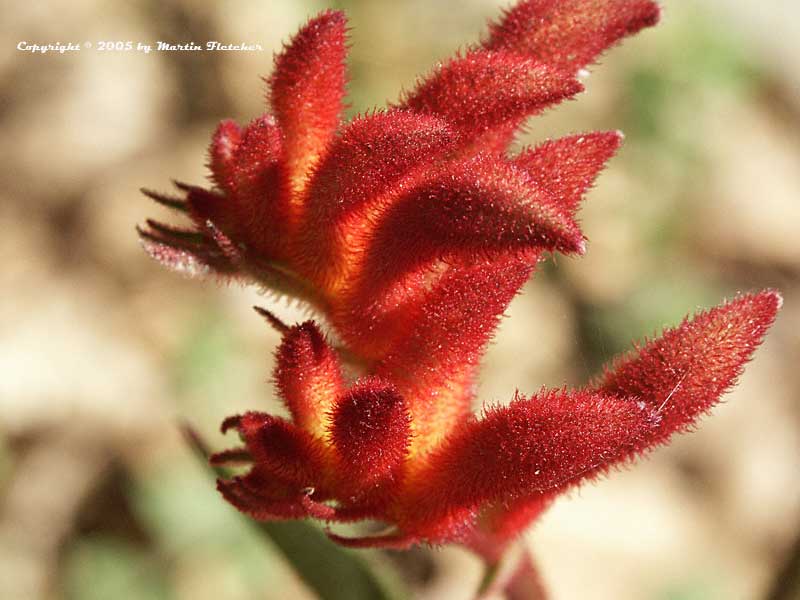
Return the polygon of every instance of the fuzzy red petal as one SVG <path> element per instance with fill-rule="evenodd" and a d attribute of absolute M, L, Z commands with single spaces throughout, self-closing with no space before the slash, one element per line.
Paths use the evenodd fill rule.
<path fill-rule="evenodd" d="M 149 219 L 146 227 L 136 227 L 143 248 L 153 259 L 169 269 L 190 277 L 203 277 L 213 273 L 220 275 L 231 275 L 236 270 L 214 240 L 203 232 L 193 229 L 182 229 L 166 225 Z"/>
<path fill-rule="evenodd" d="M 537 252 L 543 249 L 582 252 L 584 248 L 583 236 L 568 209 L 557 202 L 526 173 L 502 158 L 480 155 L 471 159 L 446 164 L 390 203 L 377 218 L 376 230 L 369 237 L 362 265 L 348 279 L 346 303 L 335 311 L 335 322 L 348 344 L 369 359 L 380 359 L 398 334 L 398 326 L 417 318 L 415 310 L 435 276 L 429 272 L 440 259 L 449 264 L 487 264 L 484 260 Z M 472 303 L 481 304 L 481 298 L 475 298 Z"/>
<path fill-rule="evenodd" d="M 536 184 L 550 193 L 552 197 L 572 213 L 577 208 L 580 201 L 606 163 L 614 154 L 621 144 L 623 137 L 620 132 L 597 132 L 574 135 L 546 142 L 522 152 L 513 160 L 514 164 L 528 173 Z"/>
<path fill-rule="evenodd" d="M 242 138 L 242 131 L 236 122 L 226 118 L 219 124 L 212 138 L 212 142 L 209 148 L 209 159 L 208 166 L 215 184 L 222 190 L 230 193 L 233 174 L 235 152 Z"/>
<path fill-rule="evenodd" d="M 189 277 L 204 277 L 215 270 L 208 259 L 200 253 L 185 249 L 175 247 L 153 238 L 140 231 L 140 241 L 145 252 L 153 259 L 166 268 Z"/>
<path fill-rule="evenodd" d="M 354 119 L 333 143 L 326 158 L 319 167 L 310 185 L 308 213 L 306 217 L 302 260 L 311 262 L 312 277 L 327 279 L 328 286 L 334 286 L 348 266 L 343 263 L 354 248 L 364 244 L 363 235 L 369 229 L 367 220 L 386 193 L 398 188 L 409 175 L 422 169 L 428 169 L 448 151 L 454 148 L 454 134 L 447 124 L 434 117 L 398 110 L 387 112 L 380 112 Z"/>
<path fill-rule="evenodd" d="M 272 116 L 264 116 L 254 121 L 247 126 L 235 151 L 230 168 L 229 186 L 231 190 L 225 209 L 235 231 L 225 231 L 242 240 L 263 256 L 273 258 L 282 254 L 285 243 L 282 238 L 285 232 L 288 209 L 282 198 L 280 186 L 279 159 L 281 155 L 281 132 Z"/>
<path fill-rule="evenodd" d="M 647 404 L 658 416 L 652 429 L 624 454 L 618 456 L 617 461 L 629 458 L 634 454 L 667 440 L 672 434 L 689 428 L 700 415 L 709 410 L 726 390 L 730 388 L 771 324 L 781 303 L 780 296 L 771 290 L 757 294 L 744 296 L 704 313 L 674 329 L 667 330 L 661 338 L 650 342 L 636 353 L 618 361 L 609 368 L 595 387 L 596 391 L 613 394 Z M 489 511 L 482 524 L 485 536 L 497 547 L 501 547 L 526 528 L 562 490 L 556 489 L 544 494 L 521 498 Z M 614 465 L 613 459 L 585 474 L 589 477 Z"/>
<path fill-rule="evenodd" d="M 325 435 L 329 414 L 338 398 L 344 391 L 341 368 L 338 357 L 326 341 L 321 331 L 311 320 L 289 329 L 276 353 L 276 362 L 274 377 L 281 397 L 288 408 L 296 425 L 320 437 Z"/>
<path fill-rule="evenodd" d="M 340 462 L 339 467 L 344 487 L 352 489 L 369 488 L 390 477 L 406 456 L 408 450 L 410 430 L 410 416 L 402 398 L 395 388 L 376 378 L 369 378 L 358 382 L 338 400 L 332 412 L 329 435 Z"/>
<path fill-rule="evenodd" d="M 375 368 L 376 375 L 392 380 L 406 400 L 413 417 L 413 450 L 415 454 L 430 450 L 469 414 L 473 395 L 475 370 L 483 350 L 493 333 L 503 312 L 532 272 L 536 262 L 536 255 L 495 260 L 480 260 L 469 266 L 460 264 L 446 272 L 407 319 L 404 330 L 398 334 L 399 341 Z"/>
<path fill-rule="evenodd" d="M 489 52 L 476 49 L 443 64 L 430 76 L 419 84 L 415 90 L 403 98 L 401 106 L 426 114 L 436 115 L 450 122 L 462 135 L 462 143 L 467 145 L 498 130 L 504 131 L 510 126 L 516 126 L 526 117 L 531 116 L 576 94 L 583 89 L 580 83 L 570 75 L 520 55 L 506 52 Z"/>
<path fill-rule="evenodd" d="M 458 257 L 494 256 L 528 250 L 556 250 L 567 253 L 584 251 L 584 240 L 579 228 L 568 211 L 534 183 L 526 173 L 499 158 L 483 155 L 458 163 L 452 163 L 415 186 L 386 211 L 371 243 L 370 252 L 362 276 L 362 293 L 375 297 L 380 295 L 382 286 L 390 284 L 408 272 L 439 258 Z"/>
<path fill-rule="evenodd" d="M 508 10 L 499 22 L 491 24 L 489 37 L 483 44 L 489 50 L 504 50 L 523 54 L 545 64 L 574 73 L 595 60 L 603 51 L 617 43 L 626 36 L 634 34 L 643 28 L 655 25 L 660 18 L 660 7 L 650 0 L 524 0 Z"/>
<path fill-rule="evenodd" d="M 654 411 L 643 404 L 594 392 L 545 391 L 528 398 L 518 398 L 506 407 L 486 409 L 483 418 L 465 423 L 429 458 L 430 468 L 418 474 L 408 508 L 408 518 L 427 530 L 426 537 L 448 536 L 450 527 L 472 516 L 475 509 L 482 504 L 545 492 L 577 480 L 598 467 L 628 453 L 655 425 Z M 408 524 L 409 531 L 415 531 L 413 523 Z"/>
<path fill-rule="evenodd" d="M 277 481 L 295 489 L 325 487 L 325 472 L 326 452 L 322 443 L 307 432 L 282 419 L 264 413 L 248 412 L 239 418 L 236 426 L 257 466 Z"/>
<path fill-rule="evenodd" d="M 639 446 L 639 450 L 664 442 L 674 433 L 682 431 L 691 426 L 699 416 L 708 411 L 734 383 L 773 322 L 783 300 L 776 291 L 767 290 L 759 293 L 743 295 L 729 302 L 699 314 L 675 328 L 666 330 L 660 338 L 649 342 L 629 356 L 618 360 L 609 367 L 594 387 L 598 392 L 638 398 L 660 414 L 660 423 Z"/>
<path fill-rule="evenodd" d="M 309 488 L 297 488 L 275 479 L 273 475 L 261 465 L 256 465 L 247 475 L 235 477 L 229 480 L 217 479 L 217 488 L 225 499 L 241 511 L 258 520 L 267 521 L 310 517 L 323 520 L 336 518 L 336 509 L 311 499 L 316 490 Z"/>
<path fill-rule="evenodd" d="M 309 170 L 318 161 L 336 131 L 343 108 L 346 80 L 346 16 L 340 11 L 325 11 L 305 24 L 292 40 L 275 59 L 275 67 L 269 82 L 269 97 L 272 108 L 285 138 L 285 152 L 284 157 L 290 190 L 299 191 L 304 187 Z"/>

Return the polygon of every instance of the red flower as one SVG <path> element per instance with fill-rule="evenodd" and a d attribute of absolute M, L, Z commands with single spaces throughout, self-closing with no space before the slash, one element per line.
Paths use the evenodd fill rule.
<path fill-rule="evenodd" d="M 146 191 L 154 200 L 187 213 L 195 225 L 186 231 L 153 222 L 140 232 L 146 250 L 163 264 L 191 274 L 213 273 L 245 279 L 306 300 L 327 318 L 343 344 L 334 350 L 313 321 L 289 328 L 262 311 L 284 334 L 274 377 L 292 420 L 254 412 L 226 419 L 222 430 L 237 429 L 244 445 L 213 456 L 215 464 L 247 463 L 245 474 L 218 482 L 227 501 L 257 519 L 317 518 L 327 521 L 382 519 L 391 530 L 374 538 L 334 539 L 345 545 L 406 547 L 414 543 L 463 542 L 490 558 L 560 493 L 635 457 L 691 426 L 734 382 L 776 315 L 781 297 L 773 291 L 741 296 L 680 325 L 611 367 L 600 380 L 581 390 L 544 390 L 475 416 L 471 412 L 477 363 L 502 314 L 546 250 L 582 254 L 585 240 L 573 217 L 580 200 L 622 139 L 618 132 L 590 133 L 547 142 L 510 158 L 504 151 L 522 120 L 581 91 L 576 74 L 610 45 L 658 20 L 659 8 L 649 0 L 526 0 L 507 12 L 482 42 L 439 66 L 393 107 L 341 122 L 345 79 L 345 19 L 340 12 L 325 12 L 309 22 L 277 58 L 268 86 L 271 112 L 242 128 L 225 120 L 214 135 L 209 155 L 213 190 L 179 184 L 183 199 Z M 349 384 L 339 355 L 358 365 L 364 376 Z"/>
<path fill-rule="evenodd" d="M 331 522 L 367 518 L 383 520 L 393 528 L 384 536 L 350 539 L 330 535 L 344 545 L 405 547 L 414 543 L 465 542 L 485 554 L 497 551 L 560 493 L 664 442 L 674 433 L 686 430 L 729 389 L 774 319 L 781 297 L 773 290 L 744 296 L 688 320 L 614 364 L 596 381 L 582 390 L 543 390 L 529 397 L 518 396 L 506 407 L 487 407 L 480 417 L 453 410 L 448 397 L 435 404 L 425 383 L 409 384 L 405 378 L 373 375 L 344 386 L 339 359 L 312 321 L 289 328 L 278 351 L 275 380 L 292 418 L 291 422 L 261 413 L 249 413 L 226 420 L 222 430 L 236 428 L 245 446 L 215 455 L 212 462 L 223 465 L 246 457 L 253 466 L 246 475 L 218 482 L 220 491 L 234 506 L 258 519 L 313 517 Z M 421 373 L 417 362 L 407 363 L 409 374 Z M 447 387 L 437 379 L 433 385 L 436 393 Z M 474 529 L 477 518 L 484 527 Z"/>

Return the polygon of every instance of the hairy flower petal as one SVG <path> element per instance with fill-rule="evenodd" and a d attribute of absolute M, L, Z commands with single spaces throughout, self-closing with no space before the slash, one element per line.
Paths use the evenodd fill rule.
<path fill-rule="evenodd" d="M 280 188 L 281 133 L 273 117 L 265 116 L 250 123 L 243 132 L 241 141 L 235 150 L 230 172 L 231 195 L 227 198 L 229 204 L 225 209 L 234 219 L 232 234 L 254 248 L 255 252 L 273 258 L 284 253 L 285 223 L 288 209 L 282 199 Z"/>
<path fill-rule="evenodd" d="M 507 11 L 499 22 L 490 25 L 490 35 L 483 45 L 488 49 L 516 52 L 529 56 L 540 62 L 574 73 L 595 60 L 602 52 L 622 39 L 658 22 L 660 15 L 660 7 L 652 0 L 523 0 Z"/>
<path fill-rule="evenodd" d="M 462 135 L 462 143 L 467 145 L 498 130 L 506 131 L 508 125 L 515 126 L 526 117 L 531 116 L 576 94 L 583 89 L 580 83 L 571 76 L 546 64 L 514 53 L 473 50 L 444 64 L 402 99 L 401 106 L 426 114 L 437 115 L 451 123 Z"/>
<path fill-rule="evenodd" d="M 410 417 L 403 399 L 394 387 L 376 378 L 370 378 L 359 381 L 339 399 L 331 412 L 329 436 L 340 462 L 339 467 L 344 487 L 357 489 L 372 486 L 389 478 L 407 455 L 410 431 Z"/>
<path fill-rule="evenodd" d="M 398 336 L 398 342 L 375 367 L 376 374 L 394 382 L 405 399 L 413 416 L 412 425 L 414 434 L 412 449 L 413 454 L 423 454 L 431 449 L 469 414 L 473 396 L 475 371 L 484 348 L 494 332 L 500 317 L 520 288 L 530 276 L 536 262 L 536 255 L 495 260 L 483 260 L 471 265 L 459 265 L 445 273 L 407 320 L 404 330 Z"/>
<path fill-rule="evenodd" d="M 188 207 L 184 199 L 167 194 L 158 192 L 145 188 L 140 188 L 140 192 L 147 197 L 153 200 L 159 204 L 165 207 L 180 213 L 187 213 Z"/>
<path fill-rule="evenodd" d="M 635 397 L 658 411 L 660 418 L 659 426 L 640 442 L 639 450 L 665 441 L 674 433 L 687 429 L 699 416 L 708 411 L 735 382 L 772 323 L 782 303 L 781 295 L 771 289 L 759 293 L 742 295 L 729 302 L 700 313 L 673 329 L 667 329 L 660 338 L 649 342 L 630 355 L 614 362 L 592 388 L 600 392 L 625 397 Z"/>
<path fill-rule="evenodd" d="M 235 268 L 216 243 L 207 233 L 194 229 L 177 228 L 148 219 L 145 227 L 137 227 L 141 243 L 145 251 L 155 260 L 169 269 L 190 277 L 203 277 L 213 272 L 223 276 L 235 273 Z"/>
<path fill-rule="evenodd" d="M 320 437 L 325 435 L 328 416 L 337 399 L 343 392 L 343 380 L 338 356 L 328 344 L 319 328 L 311 320 L 289 329 L 276 353 L 276 363 L 274 376 L 280 395 L 289 410 L 296 425 Z"/>
<path fill-rule="evenodd" d="M 625 452 L 585 473 L 585 477 L 592 477 L 605 471 L 616 463 L 667 440 L 671 435 L 692 425 L 701 414 L 708 411 L 731 386 L 772 322 L 781 303 L 781 298 L 775 291 L 768 291 L 742 296 L 733 301 L 703 313 L 674 329 L 667 330 L 661 338 L 650 342 L 633 354 L 614 363 L 596 383 L 593 389 L 597 392 L 635 400 L 646 404 L 657 415 L 653 426 Z M 491 508 L 481 523 L 483 540 L 501 548 L 541 513 L 557 495 L 578 482 L 570 481 L 561 486 L 532 497 L 524 497 Z"/>
<path fill-rule="evenodd" d="M 282 419 L 263 413 L 249 412 L 239 417 L 236 426 L 257 466 L 276 480 L 291 488 L 300 489 L 324 485 L 326 451 L 321 441 L 315 438 L 309 433 Z"/>
<path fill-rule="evenodd" d="M 243 133 L 237 123 L 229 119 L 224 119 L 218 126 L 212 138 L 212 142 L 209 148 L 209 155 L 208 166 L 215 184 L 222 190 L 228 192 L 232 190 L 231 185 L 235 164 L 235 154 Z"/>
<path fill-rule="evenodd" d="M 574 135 L 542 143 L 534 148 L 523 151 L 513 161 L 515 165 L 527 172 L 538 186 L 550 193 L 552 197 L 572 213 L 577 208 L 580 201 L 606 163 L 613 155 L 621 144 L 623 137 L 620 132 L 597 132 Z"/>
<path fill-rule="evenodd" d="M 307 268 L 316 280 L 323 274 L 328 280 L 328 286 L 334 286 L 346 273 L 346 258 L 366 242 L 371 213 L 376 210 L 384 195 L 402 187 L 405 179 L 423 169 L 429 169 L 455 146 L 455 135 L 446 123 L 434 117 L 396 110 L 388 112 L 379 112 L 354 119 L 333 143 L 329 153 L 317 170 L 309 187 L 308 213 L 305 219 L 303 253 L 299 260 L 311 263 Z"/>
<path fill-rule="evenodd" d="M 412 188 L 386 211 L 375 234 L 362 278 L 372 283 L 371 294 L 379 295 L 381 285 L 389 284 L 406 273 L 439 258 L 493 256 L 528 250 L 556 250 L 567 253 L 583 253 L 584 240 L 579 228 L 568 211 L 543 190 L 535 185 L 527 174 L 502 159 L 481 155 L 463 162 L 452 164 Z"/>
<path fill-rule="evenodd" d="M 584 239 L 569 211 L 533 182 L 530 176 L 504 159 L 482 155 L 468 160 L 449 163 L 412 186 L 401 196 L 393 200 L 376 219 L 375 231 L 367 238 L 366 253 L 357 270 L 349 277 L 342 305 L 334 308 L 335 323 L 345 340 L 370 360 L 380 359 L 405 325 L 417 318 L 416 309 L 437 276 L 439 262 L 468 265 L 492 259 L 548 250 L 583 252 Z"/>
<path fill-rule="evenodd" d="M 189 277 L 205 277 L 218 266 L 202 251 L 176 247 L 150 235 L 141 229 L 139 233 L 142 247 L 150 257 L 168 269 Z"/>
<path fill-rule="evenodd" d="M 275 67 L 269 82 L 269 99 L 276 118 L 285 137 L 284 158 L 289 189 L 298 192 L 304 188 L 309 170 L 319 160 L 336 131 L 343 108 L 346 80 L 346 18 L 342 12 L 328 10 L 310 20 L 275 59 Z"/>
<path fill-rule="evenodd" d="M 483 418 L 469 421 L 456 430 L 429 459 L 429 468 L 417 474 L 408 506 L 408 531 L 415 531 L 416 522 L 424 529 L 429 528 L 424 535 L 430 539 L 450 535 L 450 528 L 472 514 L 480 504 L 545 492 L 581 478 L 585 473 L 619 457 L 647 435 L 654 425 L 654 411 L 643 404 L 595 392 L 543 391 L 529 398 L 518 398 L 506 407 L 486 409 Z"/>
<path fill-rule="evenodd" d="M 274 478 L 271 474 L 257 465 L 249 473 L 226 480 L 222 479 L 217 479 L 217 489 L 228 502 L 242 512 L 257 520 L 268 521 L 303 518 L 309 516 L 308 511 L 301 500 L 304 492 L 288 487 Z"/>

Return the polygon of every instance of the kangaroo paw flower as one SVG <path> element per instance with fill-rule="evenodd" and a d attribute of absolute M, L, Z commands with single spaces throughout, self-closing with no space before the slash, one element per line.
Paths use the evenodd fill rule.
<path fill-rule="evenodd" d="M 217 483 L 221 495 L 239 510 L 259 520 L 313 518 L 330 523 L 375 519 L 388 527 L 381 535 L 346 537 L 328 530 L 329 538 L 345 546 L 405 548 L 414 544 L 460 542 L 495 563 L 512 538 L 567 490 L 629 462 L 695 424 L 735 382 L 775 318 L 782 300 L 775 290 L 748 294 L 697 315 L 611 364 L 594 382 L 580 390 L 545 390 L 472 415 L 478 365 L 502 315 L 547 251 L 583 255 L 586 240 L 575 219 L 582 198 L 623 141 L 620 132 L 591 132 L 550 140 L 510 156 L 507 146 L 524 120 L 577 94 L 582 88 L 576 77 L 608 48 L 659 19 L 659 6 L 649 0 L 521 0 L 492 25 L 484 40 L 442 63 L 387 110 L 374 110 L 344 122 L 346 19 L 341 12 L 325 11 L 307 23 L 277 57 L 267 84 L 267 111 L 245 126 L 224 120 L 214 132 L 208 154 L 211 190 L 176 182 L 177 196 L 143 189 L 143 194 L 189 221 L 183 228 L 149 220 L 138 231 L 145 250 L 163 265 L 191 275 L 211 274 L 252 283 L 305 301 L 325 317 L 338 343 L 333 347 L 313 321 L 290 326 L 263 309 L 257 309 L 282 336 L 273 376 L 288 419 L 254 411 L 225 419 L 221 430 L 238 432 L 242 445 L 212 455 L 211 463 L 241 470 Z M 536 585 L 533 567 L 522 565 L 519 586 Z"/>

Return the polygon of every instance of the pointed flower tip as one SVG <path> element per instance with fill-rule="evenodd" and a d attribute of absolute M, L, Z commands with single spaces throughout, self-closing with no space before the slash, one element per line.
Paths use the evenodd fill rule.
<path fill-rule="evenodd" d="M 553 0 L 522 0 L 506 12 L 501 20 L 490 25 L 490 34 L 483 47 L 495 50 L 504 49 L 535 57 L 549 64 L 572 71 L 577 71 L 589 64 L 593 63 L 602 52 L 642 29 L 656 24 L 660 17 L 660 6 L 650 0 L 557 1 Z"/>
<path fill-rule="evenodd" d="M 574 214 L 582 199 L 606 164 L 620 147 L 623 137 L 620 131 L 607 131 L 574 134 L 563 138 L 547 141 L 533 148 L 526 149 L 513 159 L 514 165 L 521 169 L 531 177 L 537 186 L 549 193 L 566 213 L 570 215 Z"/>
<path fill-rule="evenodd" d="M 730 325 L 742 327 L 743 333 L 747 325 L 753 325 L 754 329 L 748 332 L 751 336 L 756 336 L 760 339 L 774 320 L 783 305 L 783 295 L 775 289 L 768 288 L 758 292 L 741 294 L 721 306 L 700 315 L 712 314 L 716 311 L 723 311 L 729 313 Z"/>
<path fill-rule="evenodd" d="M 471 50 L 441 65 L 428 77 L 420 82 L 416 89 L 405 95 L 401 106 L 421 113 L 436 115 L 449 121 L 462 134 L 462 143 L 474 143 L 482 136 L 501 131 L 511 125 L 515 127 L 526 117 L 534 115 L 582 91 L 584 87 L 578 79 L 551 65 L 516 52 L 487 50 Z"/>
<path fill-rule="evenodd" d="M 777 290 L 771 289 L 767 289 L 762 292 L 763 296 L 769 299 L 774 305 L 774 309 L 776 313 L 782 308 L 784 301 L 782 294 Z"/>
<path fill-rule="evenodd" d="M 264 318 L 271 327 L 281 334 L 285 334 L 289 331 L 290 327 L 270 311 L 262 307 L 255 305 L 252 307 L 254 311 Z"/>
<path fill-rule="evenodd" d="M 774 290 L 765 290 L 757 293 L 740 295 L 730 301 L 696 315 L 675 328 L 667 329 L 660 338 L 651 341 L 632 354 L 617 360 L 605 373 L 597 389 L 606 393 L 635 398 L 657 409 L 661 420 L 652 435 L 639 447 L 640 451 L 664 442 L 674 433 L 683 431 L 718 402 L 721 396 L 732 387 L 773 323 L 782 302 L 782 296 Z"/>
<path fill-rule="evenodd" d="M 565 87 L 566 93 L 563 95 L 568 98 L 584 92 L 587 90 L 581 80 L 576 76 L 567 81 Z"/>
<path fill-rule="evenodd" d="M 206 277 L 212 270 L 205 256 L 189 249 L 178 247 L 159 237 L 141 226 L 136 226 L 140 244 L 146 253 L 155 261 L 175 272 L 188 277 Z"/>
<path fill-rule="evenodd" d="M 187 208 L 186 202 L 184 200 L 165 194 L 160 193 L 145 187 L 138 188 L 142 194 L 159 204 L 168 208 L 181 212 L 185 212 Z"/>
<path fill-rule="evenodd" d="M 276 353 L 276 362 L 274 375 L 281 397 L 292 415 L 295 424 L 318 435 L 323 435 L 327 419 L 326 415 L 342 391 L 343 381 L 340 362 L 334 350 L 328 345 L 322 332 L 312 320 L 288 328 Z"/>
<path fill-rule="evenodd" d="M 307 22 L 275 58 L 275 68 L 268 82 L 270 103 L 283 135 L 283 155 L 286 183 L 297 192 L 304 187 L 307 173 L 323 153 L 339 125 L 340 114 L 343 110 L 346 80 L 346 17 L 341 11 L 326 10 Z"/>
<path fill-rule="evenodd" d="M 643 27 L 649 27 L 654 26 L 660 22 L 663 14 L 663 8 L 659 3 L 653 2 L 648 2 L 648 7 L 643 12 L 643 16 L 642 21 Z"/>
<path fill-rule="evenodd" d="M 336 24 L 345 26 L 347 22 L 347 17 L 345 12 L 341 10 L 328 8 L 320 12 L 316 18 L 321 21 L 319 22 Z"/>

